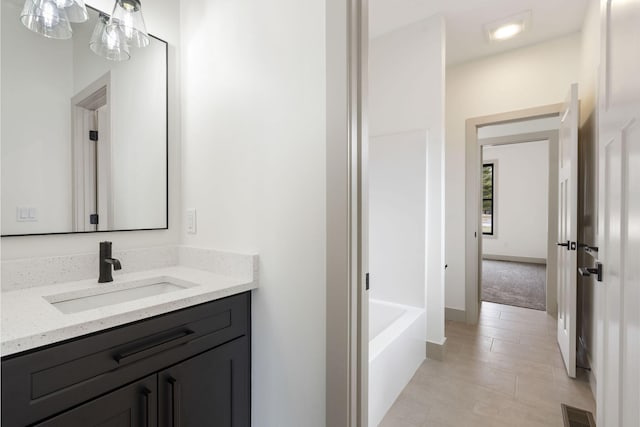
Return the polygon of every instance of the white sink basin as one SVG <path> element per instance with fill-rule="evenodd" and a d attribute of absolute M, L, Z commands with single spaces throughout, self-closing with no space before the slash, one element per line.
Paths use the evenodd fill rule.
<path fill-rule="evenodd" d="M 159 278 L 131 282 L 103 284 L 96 288 L 73 292 L 64 293 L 45 297 L 46 300 L 60 311 L 66 314 L 76 313 L 97 308 L 108 306 L 158 295 L 180 291 L 196 286 L 196 285 L 164 277 Z"/>

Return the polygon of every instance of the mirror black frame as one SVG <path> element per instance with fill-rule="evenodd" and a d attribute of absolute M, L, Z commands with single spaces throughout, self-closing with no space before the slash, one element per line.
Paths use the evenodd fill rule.
<path fill-rule="evenodd" d="M 169 61 L 168 42 L 160 38 L 149 33 L 150 37 L 164 44 L 165 60 L 165 72 L 166 80 L 165 89 L 166 93 L 165 98 L 165 124 L 166 128 L 165 149 L 165 159 L 166 177 L 165 188 L 166 192 L 165 221 L 165 226 L 157 228 L 144 228 L 126 229 L 108 230 L 86 231 L 53 232 L 49 233 L 10 234 L 4 234 L 0 235 L 1 238 L 10 237 L 40 236 L 59 235 L 88 234 L 139 231 L 168 230 L 169 228 L 169 139 Z M 92 10 L 99 14 L 104 12 L 92 6 L 86 5 L 87 9 Z"/>

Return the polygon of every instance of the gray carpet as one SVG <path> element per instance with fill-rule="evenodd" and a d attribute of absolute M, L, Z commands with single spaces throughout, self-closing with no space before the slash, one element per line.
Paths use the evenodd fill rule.
<path fill-rule="evenodd" d="M 482 269 L 482 300 L 496 303 L 541 310 L 546 310 L 546 265 L 501 261 L 483 260 Z"/>

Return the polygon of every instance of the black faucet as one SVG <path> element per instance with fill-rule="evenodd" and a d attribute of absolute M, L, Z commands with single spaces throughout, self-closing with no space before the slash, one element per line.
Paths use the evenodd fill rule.
<path fill-rule="evenodd" d="M 99 267 L 99 276 L 98 283 L 104 283 L 113 281 L 112 272 L 112 265 L 114 270 L 121 270 L 121 264 L 119 260 L 112 257 L 112 242 L 108 241 L 100 242 Z"/>

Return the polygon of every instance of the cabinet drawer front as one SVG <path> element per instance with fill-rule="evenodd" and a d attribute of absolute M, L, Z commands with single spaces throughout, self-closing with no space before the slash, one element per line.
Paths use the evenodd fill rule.
<path fill-rule="evenodd" d="M 128 383 L 239 337 L 248 334 L 250 296 L 248 292 L 223 299 L 158 316 L 24 354 L 10 357 L 2 361 L 2 427 L 21 426 L 38 421 Z M 20 414 L 10 419 L 17 422 L 9 422 L 10 414 Z"/>

